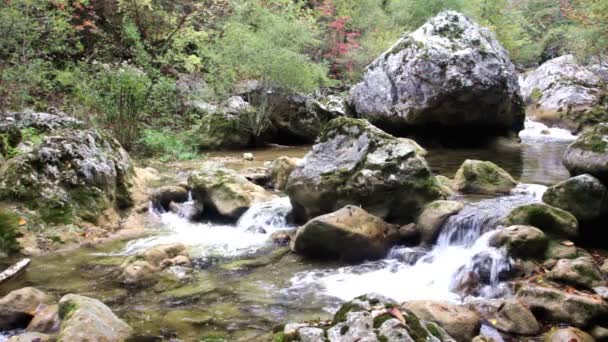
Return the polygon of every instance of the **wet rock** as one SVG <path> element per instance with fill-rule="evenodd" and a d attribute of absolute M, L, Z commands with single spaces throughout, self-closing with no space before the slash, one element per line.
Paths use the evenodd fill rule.
<path fill-rule="evenodd" d="M 578 137 L 576 141 L 571 144 L 567 149 L 563 157 L 563 161 L 564 165 L 568 170 L 572 176 L 576 176 L 584 174 L 588 174 L 593 176 L 600 180 L 603 184 L 608 184 L 608 123 L 600 123 L 587 130 Z"/>
<path fill-rule="evenodd" d="M 554 240 L 550 240 L 547 247 L 544 258 L 547 260 L 568 259 L 573 259 L 582 256 L 578 248 L 572 244 L 565 244 L 559 241 Z"/>
<path fill-rule="evenodd" d="M 436 128 L 443 128 L 452 132 L 462 132 L 462 127 L 475 137 L 512 130 L 517 131 L 523 128 L 524 111 L 515 69 L 504 49 L 489 30 L 482 28 L 460 13 L 448 11 L 440 13 L 414 32 L 402 38 L 390 49 L 368 66 L 361 82 L 354 86 L 350 92 L 349 102 L 352 109 L 362 117 L 367 118 L 373 123 L 390 131 L 402 128 L 410 131 L 417 127 L 433 127 L 429 131 L 439 137 L 444 131 Z"/>
<path fill-rule="evenodd" d="M 567 328 L 563 328 L 553 329 L 543 335 L 542 341 L 545 342 L 595 342 L 595 340 L 592 336 L 581 330 L 573 327 L 569 327 Z"/>
<path fill-rule="evenodd" d="M 521 258 L 542 256 L 547 248 L 548 241 L 545 235 L 540 229 L 530 226 L 515 225 L 517 226 L 511 226 L 498 231 L 495 235 L 492 236 L 489 242 L 492 247 L 505 247 L 508 253 L 513 257 Z"/>
<path fill-rule="evenodd" d="M 424 208 L 417 221 L 416 227 L 420 234 L 422 243 L 427 244 L 432 244 L 435 240 L 443 224 L 448 217 L 454 215 L 464 208 L 464 203 L 453 201 L 440 200 L 428 204 Z"/>
<path fill-rule="evenodd" d="M 68 294 L 61 298 L 59 302 L 59 315 L 63 324 L 58 338 L 62 341 L 122 341 L 131 336 L 133 332 L 131 328 L 111 311 L 108 307 L 98 300 L 82 296 L 72 294 Z"/>
<path fill-rule="evenodd" d="M 455 176 L 453 183 L 455 189 L 463 193 L 492 194 L 508 194 L 518 183 L 504 170 L 493 163 L 484 161 L 472 160 L 466 160 L 460 167 Z"/>
<path fill-rule="evenodd" d="M 58 314 L 58 305 L 40 305 L 37 309 L 34 316 L 32 320 L 27 327 L 27 331 L 33 332 L 48 333 L 50 334 L 58 332 L 60 327 L 60 322 Z"/>
<path fill-rule="evenodd" d="M 253 161 L 254 159 L 254 155 L 251 153 L 244 153 L 243 155 L 243 159 L 246 161 Z"/>
<path fill-rule="evenodd" d="M 437 180 L 440 184 L 445 193 L 446 193 L 450 196 L 454 194 L 455 193 L 453 181 L 447 177 L 442 175 L 437 175 L 436 178 Z"/>
<path fill-rule="evenodd" d="M 507 226 L 518 225 L 526 225 L 538 228 L 548 235 L 562 238 L 573 239 L 578 236 L 578 221 L 573 215 L 563 210 L 540 203 L 533 203 L 520 206 L 511 211 L 502 221 L 503 225 Z"/>
<path fill-rule="evenodd" d="M 12 337 L 7 340 L 7 342 L 53 342 L 57 340 L 53 337 L 42 333 L 34 332 L 29 332 L 15 336 Z"/>
<path fill-rule="evenodd" d="M 44 292 L 32 287 L 27 287 L 12 291 L 5 296 L 0 301 L 0 330 L 9 330 L 13 329 L 24 328 L 28 325 L 35 313 L 37 308 L 42 305 L 49 303 L 51 299 Z"/>
<path fill-rule="evenodd" d="M 204 204 L 200 202 L 196 201 L 190 201 L 188 202 L 180 203 L 170 202 L 169 207 L 170 211 L 178 215 L 179 217 L 184 218 L 190 221 L 198 221 L 202 219 L 204 214 Z"/>
<path fill-rule="evenodd" d="M 297 331 L 299 339 L 300 342 L 313 342 L 324 341 L 325 339 L 325 332 L 323 329 L 310 327 L 302 327 Z"/>
<path fill-rule="evenodd" d="M 603 96 L 608 90 L 600 77 L 588 67 L 578 63 L 573 55 L 566 55 L 548 61 L 532 72 L 526 75 L 522 83 L 522 91 L 527 107 L 527 117 L 535 121 L 539 121 L 548 125 L 566 128 L 576 133 L 592 125 L 608 120 L 608 107 L 605 102 Z"/>
<path fill-rule="evenodd" d="M 348 204 L 360 206 L 366 211 L 383 219 L 403 223 L 413 222 L 421 210 L 428 202 L 446 197 L 423 158 L 417 154 L 417 147 L 407 141 L 398 139 L 381 131 L 363 119 L 339 118 L 333 120 L 326 125 L 316 144 L 290 176 L 286 190 L 292 203 L 296 219 L 303 221 L 341 208 Z"/>
<path fill-rule="evenodd" d="M 436 323 L 443 327 L 448 334 L 458 341 L 469 341 L 479 334 L 481 323 L 481 318 L 477 312 L 464 306 L 455 305 L 444 302 L 424 301 L 411 301 L 403 304 L 403 307 L 411 311 L 422 320 L 431 321 Z"/>
<path fill-rule="evenodd" d="M 547 274 L 547 278 L 558 282 L 590 289 L 597 286 L 601 286 L 607 284 L 599 270 L 590 259 L 584 257 L 580 257 L 575 259 L 562 259 L 558 261 L 551 271 Z"/>
<path fill-rule="evenodd" d="M 171 243 L 152 247 L 126 259 L 120 267 L 120 281 L 124 284 L 135 287 L 145 287 L 156 283 L 159 279 L 159 272 L 172 267 L 177 266 L 188 268 L 192 268 L 192 263 L 189 257 L 185 246 L 180 243 Z"/>
<path fill-rule="evenodd" d="M 294 231 L 289 230 L 280 230 L 272 233 L 270 237 L 274 244 L 279 245 L 288 245 L 292 239 L 295 233 Z"/>
<path fill-rule="evenodd" d="M 292 158 L 283 156 L 278 158 L 272 162 L 271 167 L 271 177 L 273 185 L 275 190 L 285 190 L 288 182 L 289 177 L 298 165 L 300 159 L 296 158 Z"/>
<path fill-rule="evenodd" d="M 182 203 L 187 201 L 189 196 L 189 190 L 182 186 L 164 186 L 154 190 L 150 195 L 149 199 L 156 208 L 161 208 L 165 211 L 170 210 L 170 206 L 171 202 L 178 203 Z"/>
<path fill-rule="evenodd" d="M 496 314 L 496 324 L 493 325 L 499 330 L 508 333 L 520 335 L 537 335 L 540 331 L 540 326 L 533 314 L 527 307 L 520 302 L 515 300 L 506 300 L 499 308 Z"/>
<path fill-rule="evenodd" d="M 116 140 L 104 132 L 83 128 L 81 121 L 59 114 L 37 113 L 10 113 L 0 117 L 0 136 L 4 136 L 6 130 L 17 129 L 27 133 L 21 136 L 28 139 L 29 148 L 14 155 L 4 156 L 7 160 L 0 165 L 0 200 L 20 203 L 39 213 L 43 221 L 54 224 L 70 223 L 77 219 L 96 224 L 99 218 L 108 210 L 118 211 L 130 207 L 133 203 L 130 191 L 134 175 L 133 166 L 127 153 Z"/>
<path fill-rule="evenodd" d="M 378 217 L 371 215 L 361 208 L 353 206 L 347 206 L 338 211 L 315 218 L 299 229 L 296 234 L 293 243 L 294 252 L 312 257 L 335 258 L 346 261 L 357 261 L 378 259 L 386 256 L 387 252 L 399 240 L 398 227 L 387 223 Z"/>
<path fill-rule="evenodd" d="M 603 274 L 608 275 L 608 259 L 605 259 L 600 268 L 600 270 L 601 270 Z"/>
<path fill-rule="evenodd" d="M 122 283 L 131 286 L 143 287 L 149 285 L 157 281 L 155 274 L 159 272 L 161 269 L 144 260 L 137 260 L 132 262 L 131 262 L 121 268 L 122 270 L 120 277 Z"/>
<path fill-rule="evenodd" d="M 251 206 L 256 203 L 267 201 L 273 198 L 272 194 L 268 192 L 263 188 L 250 182 L 244 177 L 235 171 L 212 163 L 206 163 L 200 170 L 192 173 L 188 179 L 188 183 L 191 188 L 194 199 L 203 203 L 206 208 L 222 216 L 233 219 L 236 219 Z"/>
<path fill-rule="evenodd" d="M 562 209 L 571 213 L 580 221 L 588 221 L 598 219 L 608 211 L 608 190 L 599 180 L 588 174 L 578 176 L 574 177 L 548 188 L 543 197 L 543 202 L 557 208 Z"/>
<path fill-rule="evenodd" d="M 553 323 L 566 323 L 581 327 L 586 327 L 608 314 L 608 304 L 596 296 L 587 295 L 582 293 L 569 293 L 559 289 L 543 286 L 525 284 L 517 292 L 516 297 L 529 307 L 538 319 Z"/>
<path fill-rule="evenodd" d="M 251 182 L 257 185 L 264 187 L 270 187 L 271 179 L 270 169 L 266 167 L 253 167 L 251 168 L 247 168 L 239 171 L 239 173 Z"/>
<path fill-rule="evenodd" d="M 604 327 L 600 326 L 595 326 L 590 330 L 590 334 L 598 341 L 601 342 L 608 341 L 608 329 Z"/>

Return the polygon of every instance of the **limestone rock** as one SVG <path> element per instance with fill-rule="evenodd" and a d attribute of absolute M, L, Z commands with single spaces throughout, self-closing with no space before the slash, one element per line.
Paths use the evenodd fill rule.
<path fill-rule="evenodd" d="M 587 174 L 583 174 L 559 183 L 547 189 L 543 196 L 543 202 L 557 208 L 562 209 L 571 213 L 580 221 L 587 221 L 597 219 L 608 212 L 608 190 L 602 183 L 592 176 Z"/>
<path fill-rule="evenodd" d="M 465 193 L 490 194 L 508 194 L 518 183 L 504 170 L 493 163 L 484 161 L 472 160 L 466 160 L 460 167 L 455 176 L 453 183 L 456 190 Z"/>
<path fill-rule="evenodd" d="M 464 208 L 464 204 L 462 202 L 441 200 L 430 203 L 426 206 L 418 218 L 416 227 L 420 234 L 422 243 L 427 244 L 432 244 L 439 233 L 441 227 L 448 217 L 457 213 Z"/>
<path fill-rule="evenodd" d="M 496 247 L 505 247 L 510 256 L 523 258 L 542 256 L 547 247 L 548 242 L 546 236 L 540 229 L 529 226 L 515 225 L 499 230 L 490 240 L 490 245 Z"/>

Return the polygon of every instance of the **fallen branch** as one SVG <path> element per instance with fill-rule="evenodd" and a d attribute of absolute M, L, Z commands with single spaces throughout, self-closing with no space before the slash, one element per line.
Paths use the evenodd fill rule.
<path fill-rule="evenodd" d="M 9 280 L 14 278 L 21 274 L 27 267 L 30 264 L 31 260 L 27 258 L 22 260 L 0 273 L 0 286 Z"/>

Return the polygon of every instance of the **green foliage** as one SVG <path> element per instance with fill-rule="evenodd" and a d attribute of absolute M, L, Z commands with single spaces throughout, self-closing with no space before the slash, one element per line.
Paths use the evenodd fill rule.
<path fill-rule="evenodd" d="M 20 236 L 18 229 L 19 225 L 19 216 L 11 211 L 4 209 L 0 209 L 0 252 L 7 253 L 14 253 L 19 251 L 20 249 L 19 243 L 15 240 Z"/>
<path fill-rule="evenodd" d="M 178 160 L 189 160 L 198 157 L 198 154 L 195 146 L 189 137 L 177 134 L 173 132 L 160 130 L 148 129 L 143 132 L 142 143 L 143 147 L 150 153 L 159 156 L 161 161 Z"/>

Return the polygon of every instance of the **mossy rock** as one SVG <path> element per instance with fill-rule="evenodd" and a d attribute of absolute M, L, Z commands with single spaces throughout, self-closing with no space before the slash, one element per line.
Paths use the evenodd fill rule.
<path fill-rule="evenodd" d="M 237 115 L 216 113 L 204 116 L 198 124 L 198 128 L 196 131 L 196 140 L 200 149 L 205 150 L 232 149 L 236 149 L 248 147 L 252 144 L 253 140 L 252 136 L 240 122 Z"/>
<path fill-rule="evenodd" d="M 600 180 L 604 185 L 608 183 L 608 123 L 601 123 L 592 127 L 579 136 L 576 141 L 571 144 L 567 149 L 563 157 L 563 163 L 573 177 L 584 174 L 588 174 L 593 176 Z"/>
<path fill-rule="evenodd" d="M 587 174 L 574 177 L 548 188 L 543 197 L 543 202 L 571 213 L 580 221 L 588 221 L 598 219 L 608 211 L 608 191 L 604 185 L 594 177 Z"/>
<path fill-rule="evenodd" d="M 455 189 L 463 193 L 490 194 L 507 194 L 518 184 L 509 173 L 492 162 L 473 160 L 466 160 L 461 166 L 457 172 L 453 182 Z"/>
<path fill-rule="evenodd" d="M 569 239 L 575 239 L 579 232 L 577 219 L 571 214 L 561 209 L 555 208 L 545 204 L 539 203 L 533 203 L 520 206 L 514 209 L 502 220 L 502 224 L 506 226 L 523 225 L 532 226 L 538 228 L 547 234 L 551 236 Z"/>

